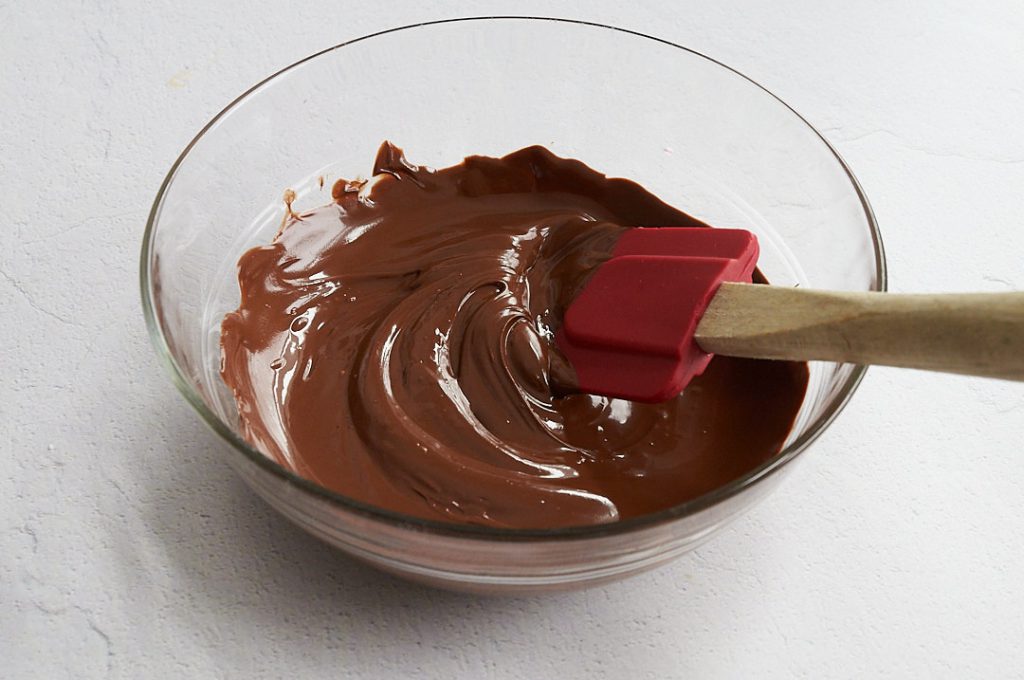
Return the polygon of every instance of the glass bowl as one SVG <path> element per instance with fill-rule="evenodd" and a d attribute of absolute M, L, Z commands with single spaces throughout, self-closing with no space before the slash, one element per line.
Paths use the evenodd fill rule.
<path fill-rule="evenodd" d="M 603 173 L 634 179 L 669 203 L 714 225 L 746 228 L 758 233 L 762 247 L 760 266 L 773 284 L 848 290 L 885 289 L 883 246 L 870 207 L 850 170 L 817 131 L 778 98 L 738 72 L 682 46 L 623 29 L 564 19 L 490 17 L 440 21 L 394 29 L 350 41 L 302 60 L 256 85 L 217 115 L 184 150 L 164 180 L 151 211 L 141 254 L 141 299 L 152 340 L 180 391 L 219 438 L 232 465 L 252 489 L 305 530 L 380 568 L 434 585 L 473 591 L 508 592 L 576 587 L 621 578 L 662 564 L 697 546 L 776 488 L 788 466 L 822 433 L 848 400 L 865 372 L 861 366 L 812 363 L 809 389 L 786 447 L 766 464 L 714 492 L 661 512 L 612 524 L 549 530 L 505 530 L 427 521 L 357 502 L 296 476 L 241 439 L 234 399 L 219 377 L 219 323 L 239 303 L 235 264 L 243 250 L 271 241 L 284 215 L 283 190 L 293 188 L 299 210 L 329 202 L 332 181 L 368 173 L 377 147 L 386 138 L 405 148 L 412 162 L 443 168 L 471 154 L 501 155 L 531 144 L 543 144 L 559 155 L 579 159 Z"/>

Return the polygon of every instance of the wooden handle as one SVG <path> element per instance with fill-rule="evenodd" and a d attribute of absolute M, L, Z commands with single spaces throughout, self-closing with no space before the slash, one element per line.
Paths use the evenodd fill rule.
<path fill-rule="evenodd" d="M 721 285 L 698 326 L 695 339 L 705 352 L 751 358 L 827 361 L 885 365 L 1018 380 L 1024 380 L 1024 292 L 963 294 L 909 294 L 834 292 L 762 285 L 728 283 Z"/>

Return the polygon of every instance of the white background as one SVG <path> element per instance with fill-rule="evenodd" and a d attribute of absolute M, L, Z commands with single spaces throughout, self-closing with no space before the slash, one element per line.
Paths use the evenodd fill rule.
<path fill-rule="evenodd" d="M 852 403 L 773 497 L 704 548 L 657 572 L 605 588 L 565 595 L 502 600 L 447 594 L 404 584 L 354 563 L 287 525 L 236 480 L 157 362 L 145 334 L 137 291 L 137 255 L 147 212 L 165 171 L 196 131 L 227 102 L 260 78 L 312 52 L 377 29 L 436 18 L 487 13 L 546 14 L 597 20 L 643 31 L 695 48 L 732 65 L 774 91 L 822 130 L 850 163 L 873 203 L 888 247 L 892 288 L 897 291 L 1024 290 L 1024 6 L 1018 0 L 961 4 L 922 2 L 466 2 L 364 3 L 270 2 L 13 2 L 0 0 L 0 627 L 0 677 L 465 677 L 470 678 L 1021 677 L 1024 667 L 1024 385 L 873 368 Z"/>

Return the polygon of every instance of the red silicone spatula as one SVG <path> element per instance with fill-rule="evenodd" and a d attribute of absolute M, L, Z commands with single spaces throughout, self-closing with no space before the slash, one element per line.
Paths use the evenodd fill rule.
<path fill-rule="evenodd" d="M 913 295 L 837 292 L 751 284 L 760 248 L 753 233 L 732 228 L 634 228 L 623 233 L 610 259 L 600 266 L 567 311 L 555 341 L 574 369 L 579 391 L 654 403 L 673 397 L 706 368 L 713 354 L 765 359 L 812 360 L 887 365 L 1020 380 L 1024 380 L 1024 292 L 998 293 Z"/>

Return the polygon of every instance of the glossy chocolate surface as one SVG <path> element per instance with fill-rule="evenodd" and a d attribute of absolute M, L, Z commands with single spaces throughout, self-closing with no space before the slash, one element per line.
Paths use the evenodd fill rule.
<path fill-rule="evenodd" d="M 558 158 L 542 147 L 525 148 L 502 158 L 471 157 L 456 166 L 435 171 L 410 164 L 395 146 L 383 145 L 369 181 L 335 182 L 331 204 L 289 219 L 273 243 L 247 251 L 238 264 L 242 305 L 223 320 L 223 378 L 235 393 L 246 438 L 300 475 L 356 500 L 419 517 L 496 526 L 544 528 L 608 522 L 665 509 L 712 491 L 767 461 L 780 450 L 804 397 L 808 376 L 806 365 L 719 357 L 680 396 L 661 404 L 643 404 L 583 394 L 564 394 L 558 386 L 570 375 L 552 340 L 564 310 L 625 229 L 635 226 L 707 226 L 664 203 L 632 181 L 608 178 L 577 161 Z"/>

